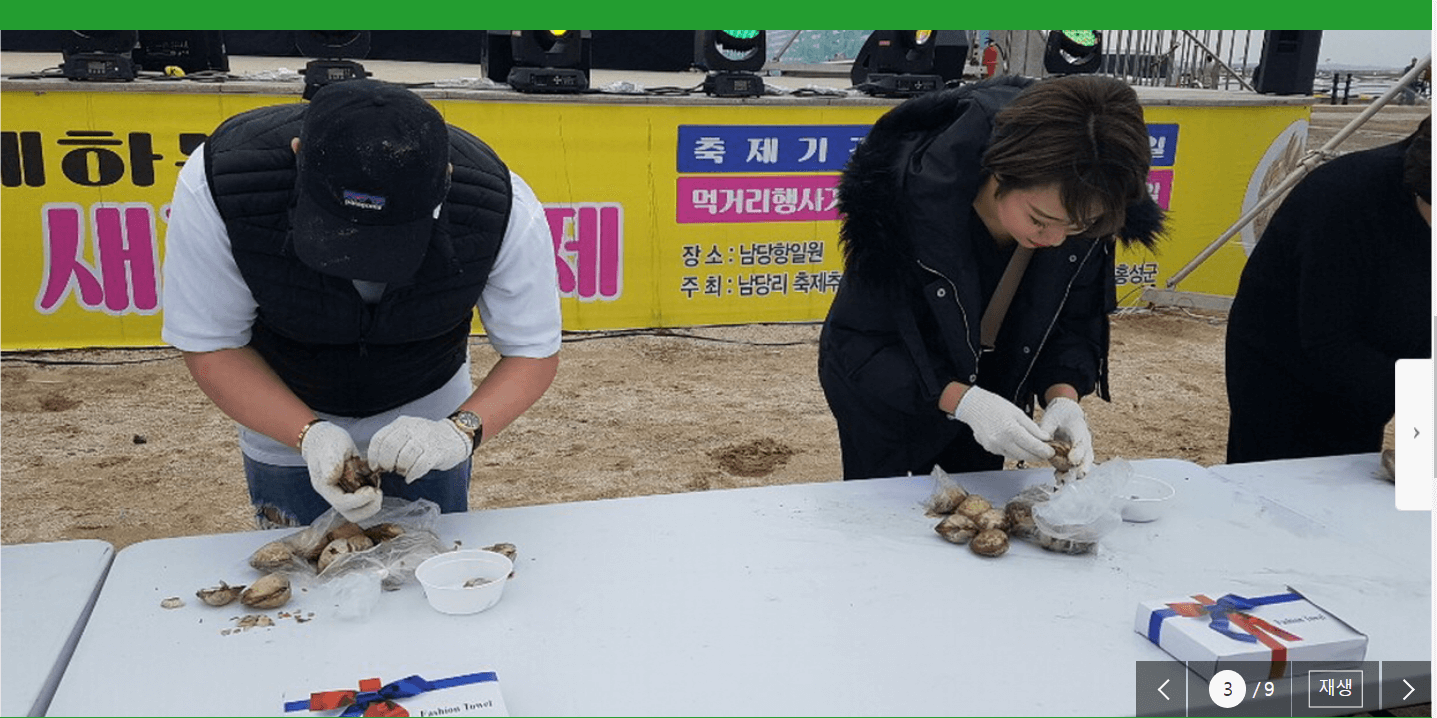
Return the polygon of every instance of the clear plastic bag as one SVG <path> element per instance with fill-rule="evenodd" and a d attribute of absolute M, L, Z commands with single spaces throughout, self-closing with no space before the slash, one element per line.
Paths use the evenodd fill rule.
<path fill-rule="evenodd" d="M 964 499 L 968 496 L 968 492 L 936 463 L 930 475 L 934 481 L 934 487 L 932 493 L 922 504 L 926 511 L 928 517 L 946 516 L 955 512 Z"/>
<path fill-rule="evenodd" d="M 337 617 L 342 619 L 359 620 L 367 618 L 377 604 L 382 591 L 382 579 L 377 573 L 362 571 L 351 571 L 336 576 L 330 580 L 319 590 L 326 593 L 334 603 Z"/>
<path fill-rule="evenodd" d="M 371 547 L 335 554 L 322 571 L 317 566 L 317 558 L 335 538 L 333 532 L 351 523 L 334 509 L 325 512 L 307 527 L 257 550 L 250 558 L 251 565 L 260 570 L 282 572 L 308 585 L 323 587 L 347 575 L 362 574 L 378 581 L 384 590 L 394 590 L 413 577 L 414 571 L 424 560 L 441 552 L 443 547 L 433 528 L 440 514 L 438 504 L 424 499 L 412 501 L 386 496 L 378 513 L 358 524 L 358 529 L 373 529 L 387 523 L 403 531 L 388 539 L 374 541 Z M 355 590 L 355 580 L 345 583 Z"/>
<path fill-rule="evenodd" d="M 1120 457 L 1098 465 L 1082 479 L 1064 484 L 1046 500 L 1033 506 L 1032 516 L 1040 531 L 1054 538 L 1092 544 L 1115 529 L 1122 523 L 1119 496 L 1134 473 L 1130 464 Z"/>

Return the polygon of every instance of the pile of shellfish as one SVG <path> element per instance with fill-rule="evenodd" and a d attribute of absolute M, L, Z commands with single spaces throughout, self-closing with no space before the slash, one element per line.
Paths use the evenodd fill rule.
<path fill-rule="evenodd" d="M 288 543 L 282 540 L 268 543 L 251 555 L 250 562 L 251 567 L 266 573 L 263 577 L 248 585 L 230 585 L 222 580 L 217 586 L 199 589 L 195 595 L 206 605 L 218 607 L 228 605 L 237 599 L 245 606 L 256 609 L 272 609 L 282 607 L 292 596 L 291 582 L 282 570 L 293 564 L 296 558 L 306 562 L 317 571 L 321 572 L 340 556 L 352 552 L 364 551 L 403 534 L 404 530 L 396 524 L 382 523 L 365 530 L 349 521 L 331 530 L 311 551 L 298 552 Z M 175 606 L 184 604 L 174 599 Z"/>
<path fill-rule="evenodd" d="M 264 571 L 275 571 L 291 565 L 298 559 L 306 563 L 318 573 L 324 572 L 336 559 L 345 554 L 365 551 L 404 534 L 404 529 L 395 523 L 381 523 L 364 530 L 354 523 L 346 521 L 327 532 L 324 537 L 306 549 L 297 548 L 287 540 L 278 540 L 261 547 L 250 558 L 251 567 Z"/>
<path fill-rule="evenodd" d="M 956 544 L 967 544 L 973 552 L 986 557 L 1002 556 L 1009 548 L 1010 538 L 1028 540 L 1047 550 L 1071 554 L 1088 553 L 1097 543 L 1055 537 L 1045 532 L 1033 519 L 1033 506 L 1046 501 L 1058 490 L 1061 477 L 1073 467 L 1067 461 L 1068 443 L 1054 441 L 1055 456 L 1051 462 L 1060 477 L 1054 483 L 1029 487 L 998 509 L 987 498 L 969 491 L 935 467 L 935 478 L 939 481 L 933 493 L 924 504 L 930 517 L 943 517 L 934 530 L 945 539 Z"/>

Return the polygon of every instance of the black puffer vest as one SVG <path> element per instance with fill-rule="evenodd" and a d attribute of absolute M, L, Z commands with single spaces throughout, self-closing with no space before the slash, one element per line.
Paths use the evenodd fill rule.
<path fill-rule="evenodd" d="M 463 130 L 450 126 L 452 184 L 423 263 L 412 281 L 387 285 L 379 303 L 367 305 L 349 280 L 318 273 L 297 259 L 289 240 L 290 212 L 294 202 L 295 160 L 290 140 L 298 136 L 307 103 L 259 108 L 225 120 L 204 145 L 208 184 L 228 232 L 235 260 L 259 307 L 250 342 L 298 397 L 314 410 L 345 416 L 366 416 L 389 410 L 439 389 L 459 370 L 465 360 L 473 310 L 490 274 L 507 225 L 512 193 L 508 169 L 486 144 Z"/>

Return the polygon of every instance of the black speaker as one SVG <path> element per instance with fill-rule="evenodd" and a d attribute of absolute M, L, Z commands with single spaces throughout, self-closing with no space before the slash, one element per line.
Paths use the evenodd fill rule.
<path fill-rule="evenodd" d="M 1285 95 L 1312 95 L 1320 49 L 1322 31 L 1265 31 L 1262 52 L 1258 67 L 1254 74 L 1254 87 L 1258 93 Z"/>
<path fill-rule="evenodd" d="M 935 31 L 934 71 L 941 76 L 946 84 L 962 78 L 971 49 L 968 31 Z"/>
<path fill-rule="evenodd" d="M 142 31 L 138 31 L 138 44 L 133 53 L 133 60 L 142 70 L 162 72 L 169 66 L 177 66 L 187 74 L 202 71 L 229 71 L 229 65 L 221 31 Z"/>

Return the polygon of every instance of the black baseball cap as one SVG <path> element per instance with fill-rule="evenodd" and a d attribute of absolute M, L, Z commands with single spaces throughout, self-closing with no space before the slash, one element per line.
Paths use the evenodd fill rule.
<path fill-rule="evenodd" d="M 448 130 L 444 119 L 434 107 L 414 93 L 397 85 L 371 80 L 347 80 L 326 85 L 314 94 L 302 125 L 297 163 L 297 198 L 291 221 L 292 241 L 298 258 L 315 270 L 342 278 L 381 282 L 399 282 L 412 278 L 425 258 L 439 207 L 448 191 L 449 155 Z"/>

